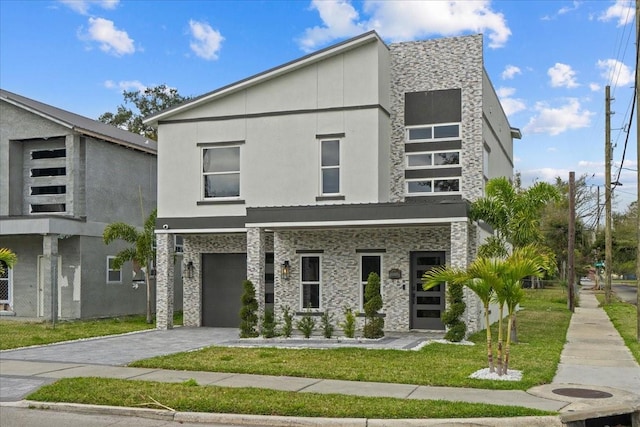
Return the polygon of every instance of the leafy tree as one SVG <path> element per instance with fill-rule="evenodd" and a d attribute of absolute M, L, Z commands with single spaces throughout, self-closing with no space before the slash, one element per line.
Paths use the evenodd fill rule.
<path fill-rule="evenodd" d="M 363 334 L 366 338 L 379 338 L 384 336 L 384 319 L 378 316 L 378 312 L 383 306 L 382 298 L 380 292 L 380 279 L 377 273 L 371 272 L 368 277 L 367 283 L 365 287 L 365 302 L 364 306 L 365 320 L 365 324 Z"/>
<path fill-rule="evenodd" d="M 243 338 L 257 337 L 258 333 L 257 329 L 258 323 L 258 317 L 257 313 L 258 307 L 258 302 L 256 298 L 256 294 L 254 284 L 249 280 L 245 280 L 243 283 L 243 293 L 241 297 L 241 305 L 240 316 L 241 320 L 240 329 L 240 337 Z"/>
<path fill-rule="evenodd" d="M 479 248 L 479 254 L 486 257 L 497 256 L 505 256 L 508 252 L 508 244 L 516 248 L 543 241 L 543 236 L 540 230 L 540 219 L 542 210 L 548 202 L 561 199 L 558 191 L 553 185 L 543 182 L 538 182 L 526 189 L 521 188 L 517 179 L 514 185 L 506 177 L 499 177 L 489 180 L 486 186 L 486 196 L 472 203 L 471 216 L 474 220 L 482 220 L 491 226 L 496 232 L 495 236 Z"/>
<path fill-rule="evenodd" d="M 99 121 L 142 135 L 157 142 L 157 131 L 152 127 L 143 123 L 143 118 L 190 100 L 192 98 L 180 95 L 176 88 L 170 88 L 164 84 L 158 86 L 145 88 L 144 90 L 132 91 L 123 91 L 124 103 L 118 106 L 116 113 L 107 112 L 98 117 Z M 130 108 L 129 104 L 133 104 L 134 109 Z"/>
<path fill-rule="evenodd" d="M 114 268 L 120 269 L 123 264 L 128 261 L 132 261 L 139 265 L 145 276 L 146 290 L 146 320 L 148 324 L 153 323 L 151 303 L 151 283 L 149 275 L 155 255 L 154 244 L 155 235 L 154 232 L 157 213 L 155 209 L 146 220 L 142 232 L 134 226 L 121 222 L 112 223 L 107 225 L 103 232 L 103 240 L 107 245 L 116 240 L 122 240 L 133 245 L 117 253 L 114 262 Z"/>
<path fill-rule="evenodd" d="M 4 248 L 0 248 L 0 275 L 5 274 L 4 267 L 5 264 L 8 268 L 13 268 L 13 267 L 17 261 L 17 256 L 10 249 Z"/>

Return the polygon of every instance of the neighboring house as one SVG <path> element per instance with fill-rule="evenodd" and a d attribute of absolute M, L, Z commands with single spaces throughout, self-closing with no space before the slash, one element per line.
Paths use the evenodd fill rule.
<path fill-rule="evenodd" d="M 206 94 L 183 104 L 145 119 L 159 128 L 157 328 L 172 328 L 173 233 L 183 235 L 186 272 L 184 283 L 184 325 L 238 327 L 243 278 L 253 281 L 260 299 L 260 312 L 272 307 L 279 318 L 285 305 L 299 316 L 308 308 L 316 315 L 328 310 L 340 321 L 345 306 L 362 312 L 366 279 L 370 271 L 380 274 L 386 330 L 444 329 L 440 316 L 445 307 L 445 285 L 423 292 L 420 278 L 427 269 L 444 264 L 465 267 L 475 256 L 478 245 L 489 233 L 469 219 L 470 202 L 484 195 L 485 182 L 495 176 L 513 177 L 513 137 L 519 138 L 519 130 L 511 128 L 483 66 L 483 37 L 478 35 L 387 45 L 372 31 Z M 471 331 L 483 328 L 480 303 L 468 292 L 466 321 Z"/>
<path fill-rule="evenodd" d="M 121 270 L 112 269 L 113 256 L 128 244 L 119 243 L 104 245 L 102 234 L 106 224 L 119 221 L 142 226 L 142 210 L 147 217 L 156 206 L 157 144 L 141 136 L 1 89 L 0 94 L 0 247 L 8 247 L 18 255 L 18 262 L 0 281 L 0 314 L 27 317 L 52 318 L 52 312 L 60 318 L 92 318 L 145 312 L 145 287 L 132 283 L 133 273 L 132 263 L 126 263 Z"/>

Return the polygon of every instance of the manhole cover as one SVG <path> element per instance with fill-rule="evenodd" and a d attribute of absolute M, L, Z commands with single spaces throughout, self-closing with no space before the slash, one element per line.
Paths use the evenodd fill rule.
<path fill-rule="evenodd" d="M 613 396 L 613 395 L 607 392 L 596 390 L 580 388 L 561 388 L 552 390 L 553 393 L 564 396 L 579 398 L 587 398 L 594 399 L 609 398 Z"/>

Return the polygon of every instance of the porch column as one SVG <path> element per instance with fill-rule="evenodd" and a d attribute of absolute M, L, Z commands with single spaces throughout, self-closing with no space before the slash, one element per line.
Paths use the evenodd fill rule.
<path fill-rule="evenodd" d="M 168 233 L 156 233 L 156 329 L 165 330 L 173 328 L 174 296 L 174 265 L 173 260 L 174 242 L 173 235 Z"/>
<path fill-rule="evenodd" d="M 453 222 L 451 225 L 451 266 L 463 269 L 467 267 L 472 261 L 471 257 L 472 249 L 476 246 L 475 241 L 471 243 L 470 239 L 475 238 L 475 234 L 470 229 L 469 223 L 465 222 Z M 466 305 L 466 309 L 463 318 L 467 326 L 467 333 L 471 333 L 480 330 L 483 313 L 483 308 L 477 296 L 465 286 L 464 291 L 464 298 Z"/>
<path fill-rule="evenodd" d="M 53 324 L 57 321 L 58 313 L 58 274 L 57 270 L 58 264 L 58 235 L 47 234 L 43 236 L 43 257 L 41 265 L 42 270 L 41 275 L 42 284 L 39 291 L 43 292 L 43 317 L 48 317 Z"/>
<path fill-rule="evenodd" d="M 251 227 L 247 229 L 247 279 L 253 283 L 256 291 L 256 296 L 259 307 L 258 316 L 264 316 L 264 312 L 265 304 L 264 300 L 265 290 L 265 283 L 264 279 L 265 273 L 265 234 L 264 229 L 256 227 Z"/>
<path fill-rule="evenodd" d="M 196 244 L 196 236 L 190 235 L 184 235 L 183 238 L 183 301 L 183 326 L 194 327 L 200 327 L 202 323 L 202 267 L 201 262 L 202 258 L 201 254 L 203 250 L 201 244 Z M 190 273 L 186 270 L 189 268 L 192 270 Z"/>

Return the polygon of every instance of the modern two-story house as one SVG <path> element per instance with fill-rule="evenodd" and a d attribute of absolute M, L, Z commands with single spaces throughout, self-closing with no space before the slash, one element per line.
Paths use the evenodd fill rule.
<path fill-rule="evenodd" d="M 444 264 L 464 267 L 475 257 L 477 247 L 488 232 L 469 219 L 469 203 L 483 195 L 486 181 L 495 176 L 513 176 L 513 139 L 521 135 L 509 123 L 483 66 L 483 37 L 477 35 L 386 45 L 375 32 L 370 32 L 221 88 L 145 119 L 158 127 L 158 223 L 157 328 L 172 328 L 173 234 L 184 235 L 184 325 L 238 327 L 242 281 L 247 277 L 256 286 L 261 312 L 272 307 L 278 318 L 287 306 L 299 316 L 308 310 L 317 315 L 328 310 L 341 320 L 344 307 L 362 311 L 365 281 L 371 271 L 380 275 L 386 330 L 444 329 L 440 316 L 445 307 L 445 284 L 424 292 L 420 278 L 427 269 Z M 470 331 L 483 328 L 480 303 L 468 294 L 466 320 Z"/>
<path fill-rule="evenodd" d="M 34 318 L 92 318 L 145 312 L 146 297 L 145 286 L 133 282 L 134 268 L 129 262 L 119 270 L 113 269 L 113 258 L 125 246 L 120 241 L 106 246 L 101 236 L 107 224 L 119 221 L 142 227 L 143 215 L 149 215 L 156 206 L 156 143 L 141 136 L 1 89 L 0 94 L 0 247 L 7 247 L 17 254 L 19 262 L 0 279 L 0 314 Z"/>

